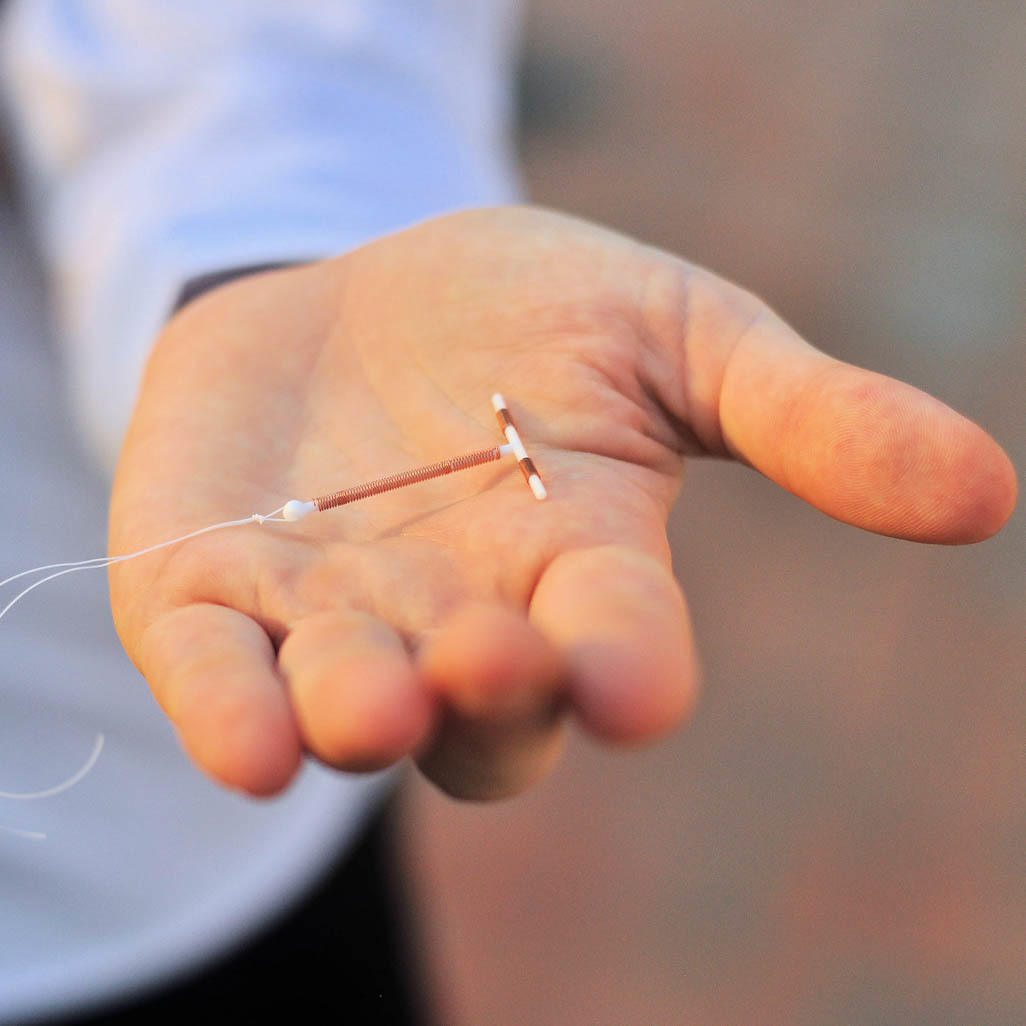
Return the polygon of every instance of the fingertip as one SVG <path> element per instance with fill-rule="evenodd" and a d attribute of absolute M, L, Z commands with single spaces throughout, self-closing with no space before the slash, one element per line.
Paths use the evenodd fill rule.
<path fill-rule="evenodd" d="M 1018 481 L 1015 468 L 1005 451 L 980 427 L 967 421 L 966 441 L 961 454 L 961 467 L 954 472 L 961 481 L 959 503 L 954 507 L 952 521 L 943 540 L 955 544 L 967 544 L 986 540 L 1001 531 L 1014 513 L 1018 498 Z"/>
<path fill-rule="evenodd" d="M 309 751 L 329 766 L 351 772 L 375 771 L 390 766 L 413 752 L 424 741 L 434 719 L 434 703 L 412 665 L 402 642 L 386 624 L 368 615 L 349 610 L 312 618 L 294 629 L 283 645 L 278 658 L 292 698 L 301 738 Z"/>
<path fill-rule="evenodd" d="M 216 697 L 209 695 L 199 698 L 199 688 L 192 694 L 199 701 L 183 701 L 175 724 L 183 747 L 195 763 L 217 782 L 231 789 L 256 797 L 271 797 L 284 791 L 300 769 L 302 753 L 294 721 L 286 708 L 253 708 L 248 687 L 238 688 L 223 677 L 216 685 Z"/>
<path fill-rule="evenodd" d="M 682 666 L 678 651 L 659 651 L 659 645 L 642 652 L 633 644 L 598 641 L 578 646 L 572 657 L 571 691 L 578 717 L 589 732 L 606 741 L 617 744 L 635 745 L 658 740 L 678 728 L 689 719 L 697 702 L 698 676 L 693 668 Z"/>
<path fill-rule="evenodd" d="M 828 487 L 834 481 L 833 499 L 841 499 L 837 508 L 829 508 L 830 498 L 824 497 L 823 508 L 834 515 L 883 534 L 934 544 L 967 544 L 981 541 L 999 532 L 1013 512 L 1017 497 L 1016 473 L 1006 454 L 985 430 L 938 399 L 913 387 L 883 376 L 848 368 L 840 373 L 858 383 L 842 402 L 844 411 L 839 417 L 838 444 L 833 448 L 834 466 L 823 469 L 820 478 Z"/>
<path fill-rule="evenodd" d="M 181 743 L 194 762 L 209 776 L 227 787 L 256 796 L 271 796 L 286 788 L 301 766 L 302 752 L 295 722 L 274 663 L 273 647 L 263 628 L 241 613 L 218 605 L 198 604 L 171 611 L 150 625 L 140 641 L 141 664 L 158 700 L 176 727 Z"/>
<path fill-rule="evenodd" d="M 529 713 L 541 703 L 545 704 L 555 696 L 563 677 L 563 660 L 554 645 L 521 614 L 498 605 L 469 602 L 451 615 L 422 647 L 417 659 L 419 669 L 433 692 L 464 716 L 499 720 L 515 718 Z"/>
<path fill-rule="evenodd" d="M 670 570 L 654 557 L 621 545 L 565 553 L 553 562 L 542 577 L 532 601 L 532 613 L 563 650 L 569 667 L 570 695 L 574 711 L 585 728 L 603 740 L 634 745 L 663 736 L 684 723 L 696 703 L 699 677 L 685 600 Z"/>
<path fill-rule="evenodd" d="M 334 768 L 350 772 L 372 772 L 392 766 L 416 750 L 428 732 L 433 718 L 432 703 L 408 664 L 401 664 L 395 659 L 366 656 L 359 659 L 340 661 L 335 667 L 309 680 L 296 706 L 301 735 L 308 749 L 322 761 Z"/>
<path fill-rule="evenodd" d="M 466 800 L 493 800 L 518 794 L 549 773 L 562 751 L 565 737 L 562 709 L 567 667 L 555 646 L 518 611 L 495 605 L 468 604 L 453 613 L 418 653 L 418 666 L 427 686 L 438 699 L 442 712 L 437 731 L 416 760 L 423 773 L 450 796 Z"/>

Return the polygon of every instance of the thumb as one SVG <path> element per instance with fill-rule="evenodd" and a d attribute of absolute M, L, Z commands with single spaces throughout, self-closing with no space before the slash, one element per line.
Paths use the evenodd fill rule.
<path fill-rule="evenodd" d="M 936 399 L 907 384 L 836 360 L 816 350 L 760 301 L 727 283 L 698 271 L 693 284 L 685 343 L 695 389 L 688 399 L 691 410 L 711 410 L 720 446 L 834 518 L 880 533 L 927 542 L 962 543 L 979 541 L 999 531 L 1016 506 L 1016 472 L 1004 452 L 982 429 Z"/>

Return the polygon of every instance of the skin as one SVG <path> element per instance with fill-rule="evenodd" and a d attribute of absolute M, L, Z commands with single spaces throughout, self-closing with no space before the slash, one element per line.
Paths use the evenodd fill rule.
<path fill-rule="evenodd" d="M 263 796 L 285 789 L 307 753 L 341 770 L 374 770 L 411 755 L 436 784 L 460 798 L 492 798 L 519 792 L 544 775 L 557 760 L 568 717 L 612 743 L 648 742 L 679 726 L 694 704 L 697 672 L 685 600 L 672 574 L 665 527 L 689 455 L 740 459 L 835 518 L 887 535 L 935 543 L 976 542 L 998 531 L 1014 509 L 1017 481 L 1006 455 L 980 428 L 914 387 L 838 362 L 808 345 L 753 295 L 677 258 L 591 225 L 531 208 L 471 211 L 440 218 L 329 261 L 245 279 L 209 293 L 180 312 L 156 344 L 116 477 L 111 517 L 111 552 L 128 552 L 204 525 L 259 512 L 500 441 L 488 396 L 501 389 L 550 491 L 547 503 L 535 502 L 512 461 L 490 465 L 288 524 L 219 531 L 110 569 L 118 633 L 198 766 L 227 786 Z"/>

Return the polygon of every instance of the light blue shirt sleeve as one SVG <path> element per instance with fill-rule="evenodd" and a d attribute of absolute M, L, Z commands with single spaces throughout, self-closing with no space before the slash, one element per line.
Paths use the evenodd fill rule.
<path fill-rule="evenodd" d="M 513 201 L 518 191 L 509 145 L 513 45 L 516 26 L 512 0 L 140 0 L 8 0 L 0 38 L 0 82 L 20 174 L 50 277 L 75 411 L 86 440 L 107 466 L 113 466 L 149 348 L 184 280 L 222 268 L 332 255 L 407 224 L 451 209 Z"/>

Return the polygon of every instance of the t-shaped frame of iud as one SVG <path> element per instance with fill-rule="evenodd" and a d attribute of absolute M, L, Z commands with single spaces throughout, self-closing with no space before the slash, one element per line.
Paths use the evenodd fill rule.
<path fill-rule="evenodd" d="M 322 512 L 376 495 L 501 459 L 505 455 L 515 455 L 522 473 L 534 496 L 540 501 L 548 496 L 538 472 L 521 439 L 502 395 L 496 392 L 491 399 L 499 424 L 508 443 L 455 457 L 327 494 L 309 501 L 291 500 L 280 509 L 282 519 L 292 522 L 299 521 L 312 512 Z"/>

